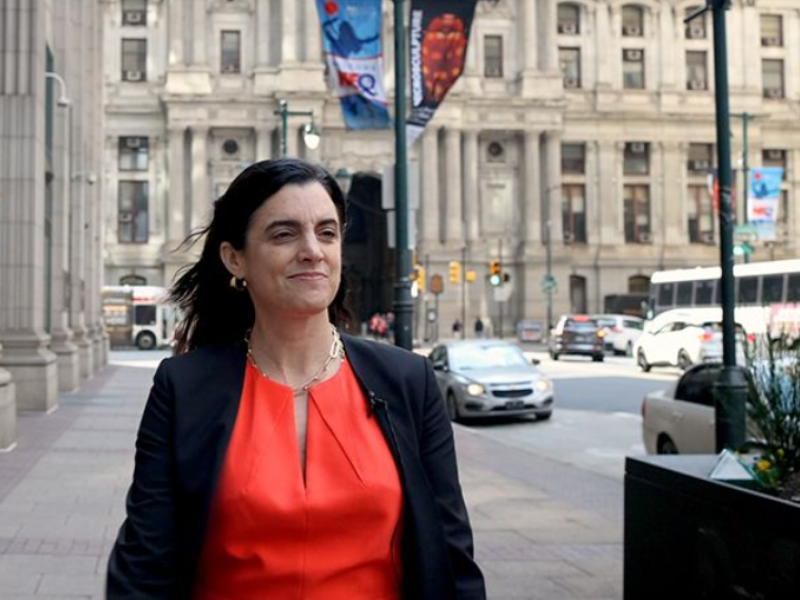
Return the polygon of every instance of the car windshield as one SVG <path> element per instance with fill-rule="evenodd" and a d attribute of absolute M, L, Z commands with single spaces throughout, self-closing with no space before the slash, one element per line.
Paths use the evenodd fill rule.
<path fill-rule="evenodd" d="M 592 320 L 578 320 L 568 319 L 565 324 L 565 328 L 573 330 L 592 330 L 597 329 L 598 326 L 596 322 Z"/>
<path fill-rule="evenodd" d="M 450 349 L 451 369 L 458 371 L 491 368 L 520 366 L 528 364 L 524 354 L 517 348 L 512 346 L 488 344 L 484 345 L 455 346 Z"/>
<path fill-rule="evenodd" d="M 598 327 L 614 327 L 616 323 L 614 319 L 602 318 L 597 318 L 596 321 Z"/>

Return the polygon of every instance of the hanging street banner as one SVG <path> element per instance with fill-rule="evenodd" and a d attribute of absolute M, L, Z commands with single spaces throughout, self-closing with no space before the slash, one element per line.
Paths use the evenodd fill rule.
<path fill-rule="evenodd" d="M 382 23 L 381 0 L 316 0 L 322 29 L 324 46 L 332 87 L 340 98 L 345 124 L 349 130 L 385 129 L 390 126 L 384 83 L 384 74 L 381 35 Z"/>
<path fill-rule="evenodd" d="M 477 0 L 412 0 L 409 34 L 410 46 L 411 113 L 407 123 L 407 143 L 409 147 L 420 136 L 449 91 L 463 72 L 469 37 Z"/>
<path fill-rule="evenodd" d="M 755 227 L 759 241 L 773 241 L 777 240 L 776 227 L 781 196 L 781 186 L 783 179 L 783 168 L 777 167 L 764 167 L 750 169 L 749 193 L 750 197 L 747 209 L 747 222 Z"/>

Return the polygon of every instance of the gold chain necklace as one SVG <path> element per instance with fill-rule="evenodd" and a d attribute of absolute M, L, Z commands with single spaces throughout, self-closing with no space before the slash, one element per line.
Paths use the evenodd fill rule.
<path fill-rule="evenodd" d="M 307 392 L 313 384 L 321 380 L 325 375 L 333 362 L 337 358 L 344 358 L 344 347 L 337 329 L 332 325 L 330 325 L 333 336 L 333 341 L 326 359 L 323 365 L 312 378 L 299 388 L 292 388 L 294 393 Z M 264 378 L 273 380 L 267 373 L 262 370 L 256 361 L 254 355 L 251 342 L 251 336 L 252 330 L 248 330 L 245 335 L 245 340 L 247 344 L 247 353 L 248 359 L 253 366 Z"/>

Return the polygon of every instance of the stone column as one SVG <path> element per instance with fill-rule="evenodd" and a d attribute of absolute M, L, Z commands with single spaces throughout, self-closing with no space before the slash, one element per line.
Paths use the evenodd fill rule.
<path fill-rule="evenodd" d="M 282 25 L 281 29 L 282 39 L 282 50 L 281 63 L 293 63 L 297 62 L 297 20 L 298 16 L 297 11 L 298 0 L 281 0 L 281 7 Z"/>
<path fill-rule="evenodd" d="M 439 172 L 439 129 L 430 125 L 423 134 L 422 143 L 421 179 L 422 183 L 422 239 L 427 250 L 440 243 L 440 203 L 439 183 L 440 179 Z"/>
<path fill-rule="evenodd" d="M 185 126 L 181 125 L 169 124 L 168 129 L 168 155 L 169 193 L 167 205 L 167 245 L 169 249 L 173 249 L 182 242 L 186 235 L 185 214 L 185 190 L 184 183 L 185 179 L 184 168 L 185 164 L 184 160 Z"/>
<path fill-rule="evenodd" d="M 53 165 L 55 177 L 53 184 L 51 308 L 50 318 L 51 326 L 51 349 L 57 356 L 59 391 L 70 391 L 78 388 L 79 376 L 78 347 L 72 342 L 73 334 L 69 327 L 69 315 L 68 311 L 70 255 L 69 249 L 70 191 L 70 178 L 71 168 L 69 150 L 71 132 L 70 127 L 71 107 L 56 109 L 54 116 L 54 132 Z M 54 8 L 54 30 L 56 54 L 63 59 L 67 56 L 71 27 L 66 17 L 67 3 L 57 3 Z M 66 60 L 61 60 L 55 70 L 62 76 L 67 75 L 64 66 Z"/>
<path fill-rule="evenodd" d="M 45 10 L 41 2 L 16 4 L 16 10 L 0 12 L 0 31 L 16 28 L 20 35 L 6 37 L 3 72 L 5 83 L 0 94 L 0 112 L 7 127 L 0 128 L 0 156 L 3 164 L 2 209 L 0 213 L 0 339 L 5 352 L 0 359 L 0 367 L 9 372 L 16 385 L 16 406 L 23 410 L 49 411 L 56 406 L 58 380 L 56 355 L 47 348 L 51 338 L 45 331 L 45 195 L 45 43 L 41 37 L 45 29 Z M 0 386 L 7 388 L 9 377 L 4 374 Z"/>
<path fill-rule="evenodd" d="M 184 63 L 184 0 L 170 0 L 168 4 L 168 26 L 169 46 L 168 65 L 171 67 L 182 67 Z"/>
<path fill-rule="evenodd" d="M 665 89 L 682 89 L 682 86 L 677 85 L 676 72 L 676 57 L 685 57 L 685 53 L 671 50 L 680 48 L 682 44 L 680 38 L 676 38 L 676 24 L 674 14 L 675 8 L 668 4 L 664 4 L 659 11 L 653 13 L 660 26 L 660 31 L 656 32 L 658 36 L 658 46 L 660 53 L 660 86 Z M 684 25 L 681 19 L 680 24 Z"/>
<path fill-rule="evenodd" d="M 191 217 L 191 230 L 205 226 L 209 219 L 210 215 L 208 166 L 207 146 L 208 127 L 202 126 L 191 126 L 191 180 L 192 184 L 191 195 L 192 212 Z"/>
<path fill-rule="evenodd" d="M 193 44 L 192 61 L 195 66 L 204 67 L 208 66 L 207 50 L 209 41 L 207 34 L 207 16 L 208 12 L 205 2 L 199 2 L 195 1 L 192 5 L 193 19 L 192 27 L 193 35 Z"/>
<path fill-rule="evenodd" d="M 585 187 L 586 237 L 588 245 L 597 245 L 601 243 L 600 227 L 601 227 L 600 219 L 604 208 L 601 204 L 600 200 L 602 196 L 599 192 L 598 185 L 599 180 L 598 171 L 598 149 L 596 141 L 587 141 L 585 145 Z"/>
<path fill-rule="evenodd" d="M 461 162 L 461 131 L 455 128 L 447 127 L 445 131 L 445 168 L 446 206 L 445 239 L 447 244 L 454 247 L 460 247 L 463 242 L 462 185 Z"/>
<path fill-rule="evenodd" d="M 316 0 L 305 0 L 306 20 L 305 18 L 306 39 L 304 40 L 305 54 L 305 61 L 312 63 L 322 63 L 322 57 L 321 25 L 316 6 Z"/>
<path fill-rule="evenodd" d="M 616 38 L 613 34 L 610 21 L 610 12 L 611 8 L 606 4 L 601 4 L 596 7 L 595 14 L 595 35 L 594 37 L 597 66 L 596 78 L 597 86 L 604 89 L 608 89 L 612 87 L 612 71 L 610 61 L 616 57 L 608 47 L 616 48 L 616 43 L 613 42 Z"/>
<path fill-rule="evenodd" d="M 547 187 L 545 199 L 549 206 L 550 218 L 550 238 L 552 243 L 561 243 L 563 239 L 563 229 L 560 225 L 561 205 L 562 192 L 561 187 L 561 133 L 557 131 L 548 131 L 546 135 L 546 143 Z M 549 226 L 545 222 L 545 227 Z"/>
<path fill-rule="evenodd" d="M 478 169 L 479 161 L 478 131 L 470 129 L 464 132 L 463 151 L 463 178 L 464 216 L 466 240 L 471 244 L 479 240 L 479 215 L 478 211 L 479 195 Z"/>
<path fill-rule="evenodd" d="M 256 161 L 261 161 L 266 160 L 272 157 L 272 147 L 274 132 L 275 131 L 274 127 L 260 127 L 256 129 Z"/>
<path fill-rule="evenodd" d="M 602 204 L 600 219 L 600 242 L 604 245 L 622 244 L 624 240 L 624 232 L 622 215 L 623 207 L 622 190 L 620 180 L 621 170 L 617 153 L 623 151 L 618 149 L 618 143 L 612 140 L 599 140 L 598 145 L 599 200 Z M 619 144 L 624 151 L 624 142 Z"/>
<path fill-rule="evenodd" d="M 6 450 L 11 448 L 16 441 L 17 423 L 16 411 L 15 388 L 11 375 L 8 371 L 0 367 L 0 450 Z M 2 346 L 0 346 L 0 363 L 2 363 Z"/>
<path fill-rule="evenodd" d="M 524 194 L 524 236 L 527 243 L 542 243 L 542 191 L 540 146 L 541 140 L 541 132 L 528 130 L 524 134 L 524 183 L 525 187 Z"/>
<path fill-rule="evenodd" d="M 256 21 L 255 35 L 256 53 L 255 52 L 256 67 L 264 67 L 271 64 L 270 41 L 272 22 L 272 18 L 270 8 L 271 2 L 267 0 L 262 0 L 255 3 L 255 7 L 256 13 L 255 17 Z"/>
<path fill-rule="evenodd" d="M 558 59 L 558 48 L 556 35 L 557 31 L 557 5 L 556 0 L 545 0 L 537 3 L 541 9 L 542 25 L 540 29 L 545 34 L 540 37 L 545 47 L 540 46 L 544 59 L 543 69 L 548 72 L 556 72 L 559 70 Z"/>
<path fill-rule="evenodd" d="M 537 11 L 535 2 L 522 0 L 521 5 L 523 14 L 520 23 L 519 36 L 523 41 L 523 69 L 527 72 L 532 72 L 538 70 L 538 36 L 536 35 L 537 27 Z"/>

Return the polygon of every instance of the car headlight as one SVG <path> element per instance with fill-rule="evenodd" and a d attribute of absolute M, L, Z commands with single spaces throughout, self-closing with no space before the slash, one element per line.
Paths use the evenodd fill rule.
<path fill-rule="evenodd" d="M 550 389 L 552 385 L 550 381 L 546 379 L 540 379 L 535 382 L 535 386 L 536 390 L 541 392 L 546 391 Z"/>
<path fill-rule="evenodd" d="M 468 395 L 475 396 L 480 396 L 485 393 L 485 389 L 483 385 L 475 383 L 471 383 L 466 386 L 466 391 Z"/>

